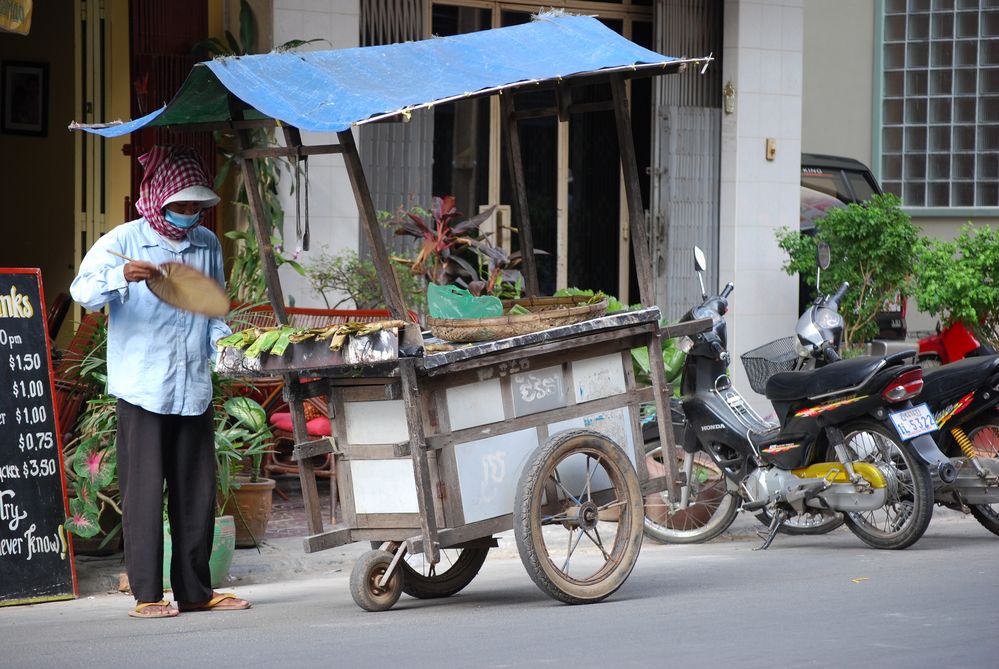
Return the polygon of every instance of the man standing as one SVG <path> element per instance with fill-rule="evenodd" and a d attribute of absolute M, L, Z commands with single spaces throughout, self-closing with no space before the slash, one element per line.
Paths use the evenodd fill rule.
<path fill-rule="evenodd" d="M 183 262 L 224 284 L 221 246 L 215 234 L 199 225 L 202 211 L 219 203 L 219 198 L 211 189 L 204 169 L 192 148 L 159 145 L 139 159 L 145 172 L 136 206 L 142 218 L 120 225 L 99 239 L 88 252 L 71 287 L 72 297 L 88 310 L 109 306 L 107 357 L 108 393 L 118 398 L 117 459 L 122 500 L 126 571 L 137 606 L 128 615 L 143 618 L 175 617 L 179 611 L 163 598 L 163 494 L 165 482 L 173 548 L 171 583 L 180 611 L 246 609 L 251 604 L 228 593 L 218 594 L 211 589 L 209 566 L 216 502 L 216 484 L 210 359 L 214 354 L 214 342 L 231 332 L 223 321 L 177 309 L 159 300 L 144 282 L 159 272 L 158 266 L 166 261 Z M 125 262 L 111 252 L 135 259 Z"/>

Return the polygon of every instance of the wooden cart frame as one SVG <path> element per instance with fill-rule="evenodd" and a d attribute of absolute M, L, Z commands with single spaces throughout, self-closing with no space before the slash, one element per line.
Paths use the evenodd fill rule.
<path fill-rule="evenodd" d="M 678 476 L 675 460 L 663 457 L 665 476 L 649 479 L 639 418 L 640 404 L 654 402 L 659 416 L 669 416 L 669 389 L 661 355 L 650 355 L 652 386 L 640 387 L 633 376 L 630 350 L 641 346 L 659 352 L 663 339 L 704 330 L 704 321 L 662 328 L 658 308 L 652 307 L 452 351 L 355 365 L 284 366 L 273 358 L 265 373 L 282 375 L 294 429 L 295 451 L 311 535 L 304 541 L 307 553 L 365 539 L 379 543 L 393 552 L 374 551 L 356 564 L 351 587 L 368 591 L 355 601 L 372 611 L 389 607 L 398 599 L 397 568 L 404 553 L 423 554 L 428 564 L 438 564 L 442 547 L 479 547 L 490 544 L 492 535 L 528 523 L 530 514 L 547 513 L 548 522 L 592 530 L 607 517 L 631 523 L 624 538 L 626 556 L 612 555 L 621 565 L 608 589 L 565 588 L 545 575 L 546 564 L 536 563 L 532 578 L 552 596 L 570 602 L 598 601 L 615 590 L 629 574 L 641 542 L 642 495 L 664 490 L 677 500 Z M 538 281 L 527 201 L 519 123 L 523 119 L 613 110 L 628 211 L 628 223 L 642 304 L 654 304 L 652 267 L 627 97 L 627 79 L 684 71 L 689 64 L 706 67 L 711 57 L 582 72 L 571 76 L 520 81 L 462 95 L 462 100 L 500 94 L 506 143 L 506 164 L 513 179 L 513 216 L 519 231 L 527 295 L 538 296 Z M 334 153 L 342 155 L 387 306 L 395 318 L 406 321 L 408 312 L 389 260 L 352 130 L 337 132 L 335 144 L 304 145 L 300 129 L 266 116 L 229 93 L 227 122 L 185 125 L 182 129 L 235 130 L 241 142 L 240 161 L 271 305 L 280 323 L 287 322 L 284 300 L 253 161 L 263 157 L 297 158 Z M 517 493 L 534 484 L 532 499 L 518 499 L 512 512 L 476 508 L 470 491 L 462 490 L 460 454 L 465 446 L 514 435 L 521 440 L 509 447 L 522 455 L 526 443 L 556 459 L 547 464 L 547 482 L 519 480 Z M 412 497 L 400 503 L 405 512 L 387 510 L 358 494 L 360 471 L 370 462 L 398 472 L 401 462 L 411 463 Z M 332 528 L 324 528 L 312 458 L 331 452 L 337 460 L 337 478 L 331 494 L 340 498 L 342 519 Z M 586 497 L 573 498 L 572 509 L 553 517 L 547 509 L 563 494 L 556 489 L 562 465 L 577 452 L 585 454 Z M 376 415 L 400 412 L 406 433 L 357 439 L 350 414 L 374 404 Z M 328 398 L 333 438 L 309 441 L 303 401 L 320 395 Z M 617 438 L 631 444 L 630 461 L 617 461 L 626 444 L 606 450 L 606 442 L 615 443 L 598 431 L 578 429 L 557 433 L 557 427 L 595 420 L 613 413 Z M 455 415 L 455 398 L 467 392 L 490 400 L 492 409 L 469 424 Z M 605 493 L 591 490 L 591 460 L 602 466 L 611 491 L 621 490 L 630 503 L 595 504 Z M 250 128 L 280 126 L 286 147 L 254 148 Z M 548 392 L 537 406 L 519 405 L 515 390 L 530 382 L 535 374 Z M 606 83 L 612 96 L 603 102 L 574 103 L 575 88 Z M 551 90 L 556 105 L 542 108 L 520 108 L 519 93 Z M 423 341 L 418 325 L 410 323 L 400 334 L 400 349 L 420 349 Z M 665 454 L 675 445 L 669 421 L 659 422 L 659 434 Z M 406 120 L 407 110 L 357 122 L 394 122 Z"/>

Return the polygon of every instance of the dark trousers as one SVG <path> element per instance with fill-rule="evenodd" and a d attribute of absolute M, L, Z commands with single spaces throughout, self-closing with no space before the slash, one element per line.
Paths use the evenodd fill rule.
<path fill-rule="evenodd" d="M 165 481 L 168 498 L 167 506 L 172 538 L 171 584 L 176 602 L 192 603 L 207 601 L 211 596 L 209 561 L 212 546 L 216 499 L 213 411 L 211 407 L 201 416 L 162 415 L 150 412 L 119 399 L 117 405 L 118 426 L 117 443 L 117 461 L 122 502 L 126 568 L 131 589 L 138 602 L 159 601 L 163 594 L 163 493 Z"/>

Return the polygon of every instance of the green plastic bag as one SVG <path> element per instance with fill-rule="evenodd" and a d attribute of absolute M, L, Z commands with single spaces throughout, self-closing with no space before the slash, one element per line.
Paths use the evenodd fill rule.
<path fill-rule="evenodd" d="M 476 297 L 466 290 L 452 285 L 444 286 L 430 283 L 427 288 L 428 310 L 431 317 L 441 319 L 473 319 L 501 317 L 503 313 L 502 302 L 496 296 L 484 296 Z"/>

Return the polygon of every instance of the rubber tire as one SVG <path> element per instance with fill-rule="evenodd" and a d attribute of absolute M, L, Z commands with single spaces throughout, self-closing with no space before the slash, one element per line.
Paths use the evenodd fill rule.
<path fill-rule="evenodd" d="M 736 491 L 735 485 L 726 479 L 726 488 L 729 499 L 726 508 L 721 507 L 727 503 L 723 501 L 714 515 L 699 530 L 672 530 L 647 517 L 643 518 L 643 529 L 646 536 L 659 543 L 672 544 L 687 544 L 704 543 L 720 535 L 731 526 L 737 515 L 740 506 Z M 646 441 L 645 450 L 646 456 L 661 447 L 657 436 L 654 441 Z M 676 447 L 677 457 L 682 463 L 683 453 L 682 448 Z M 643 510 L 645 506 L 643 498 Z M 706 457 L 710 457 L 702 453 Z"/>
<path fill-rule="evenodd" d="M 432 599 L 449 597 L 457 593 L 469 585 L 481 568 L 490 550 L 490 546 L 477 546 L 479 547 L 462 548 L 459 557 L 449 569 L 432 577 L 425 576 L 418 572 L 403 559 L 400 564 L 404 573 L 402 591 L 409 596 L 420 599 Z"/>
<path fill-rule="evenodd" d="M 968 505 L 971 515 L 986 529 L 999 537 L 999 513 L 989 504 Z M 988 426 L 992 426 L 999 435 L 999 419 L 980 416 L 963 426 L 970 439 L 974 441 L 974 432 Z M 999 457 L 998 451 L 990 457 Z M 990 411 L 990 415 L 995 413 Z"/>
<path fill-rule="evenodd" d="M 908 446 L 900 443 L 896 434 L 881 424 L 873 421 L 861 420 L 842 425 L 841 429 L 845 437 L 855 432 L 863 432 L 876 433 L 890 440 L 899 450 L 912 477 L 914 499 L 912 507 L 912 514 L 901 532 L 887 536 L 879 532 L 870 531 L 861 521 L 858 512 L 845 512 L 844 516 L 846 524 L 855 535 L 870 546 L 880 549 L 899 550 L 909 547 L 921 537 L 929 525 L 933 513 L 934 495 L 930 474 L 925 464 L 921 462 Z"/>
<path fill-rule="evenodd" d="M 391 553 L 381 550 L 372 550 L 362 554 L 355 563 L 350 575 L 349 586 L 352 598 L 359 607 L 367 611 L 375 612 L 388 610 L 397 602 L 402 592 L 403 578 L 402 570 L 396 568 L 385 589 L 378 589 L 374 584 L 385 572 L 394 557 Z"/>
<path fill-rule="evenodd" d="M 612 594 L 623 585 L 637 561 L 643 538 L 644 508 L 639 481 L 631 462 L 622 450 L 603 434 L 589 430 L 576 429 L 559 433 L 537 448 L 528 459 L 519 479 L 514 507 L 514 532 L 519 554 L 528 574 L 542 592 L 559 601 L 569 604 L 585 604 L 599 602 Z M 626 505 L 622 510 L 619 525 L 623 525 L 627 533 L 617 566 L 599 581 L 591 584 L 571 583 L 547 558 L 543 540 L 539 546 L 537 539 L 542 529 L 536 522 L 548 471 L 569 455 L 583 447 L 597 451 L 605 461 L 604 466 L 614 485 L 623 484 L 624 488 L 618 492 L 625 497 Z"/>

